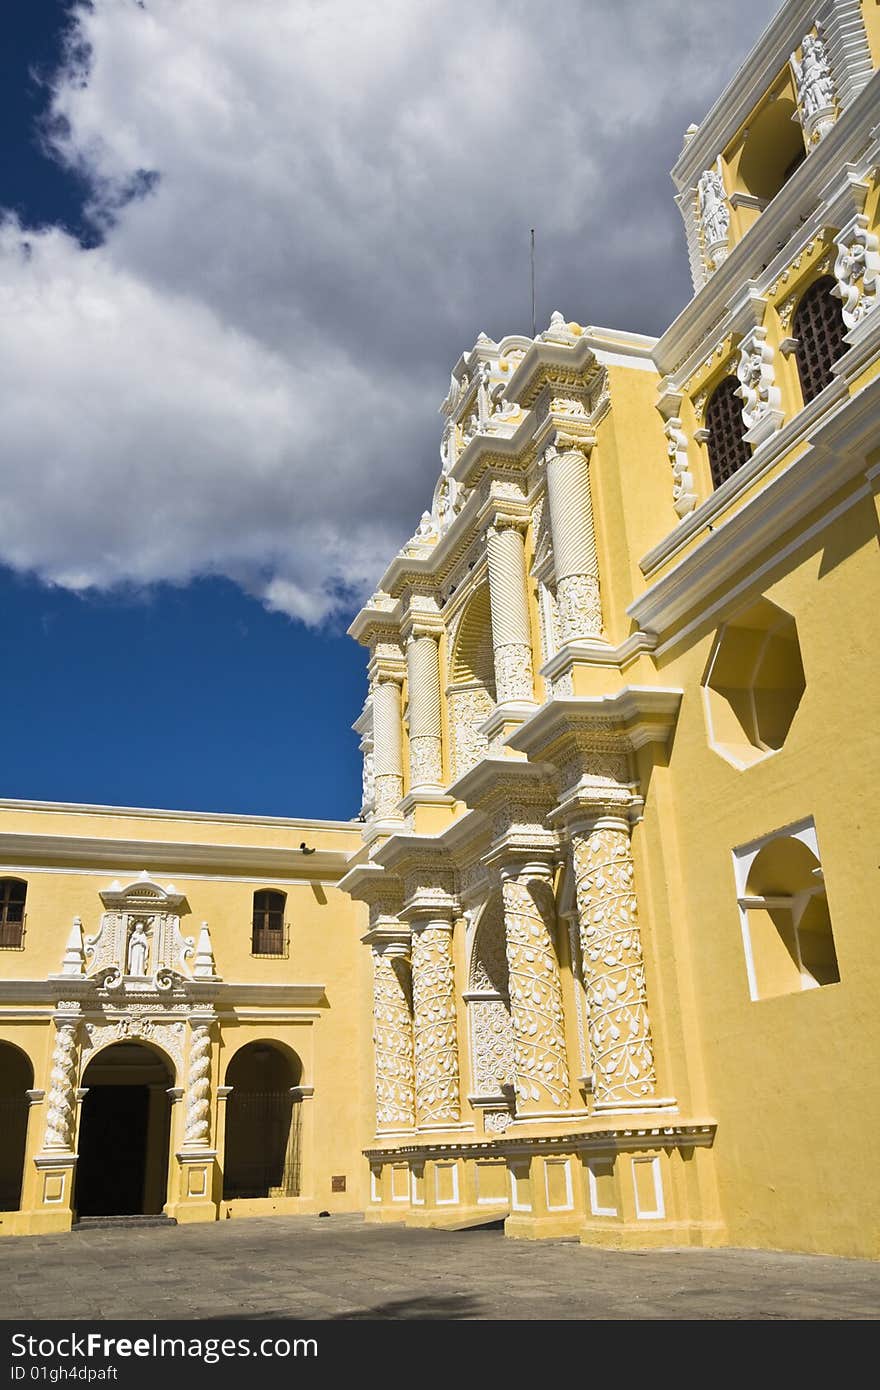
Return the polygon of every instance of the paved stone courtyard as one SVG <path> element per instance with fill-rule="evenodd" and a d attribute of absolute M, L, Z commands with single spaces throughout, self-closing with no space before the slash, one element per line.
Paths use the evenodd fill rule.
<path fill-rule="evenodd" d="M 873 1319 L 880 1316 L 880 1264 L 866 1261 L 737 1250 L 670 1250 L 645 1253 L 599 1251 L 561 1240 L 536 1243 L 506 1240 L 499 1231 L 486 1228 L 455 1233 L 366 1225 L 359 1216 L 253 1218 L 202 1226 L 88 1231 L 60 1236 L 9 1238 L 0 1243 L 4 1319 L 222 1318 L 547 1320 L 556 1319 Z"/>

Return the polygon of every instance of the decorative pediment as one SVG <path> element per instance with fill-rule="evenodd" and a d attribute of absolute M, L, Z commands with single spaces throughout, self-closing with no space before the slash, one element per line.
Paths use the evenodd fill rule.
<path fill-rule="evenodd" d="M 99 893 L 105 908 L 97 932 L 83 940 L 79 920 L 75 921 L 62 966 L 62 974 L 89 979 L 101 989 L 139 994 L 172 991 L 195 979 L 217 979 L 207 924 L 202 923 L 197 951 L 194 936 L 184 934 L 180 925 L 181 915 L 189 910 L 185 898 L 172 884 L 160 885 L 144 870 L 136 880 L 124 885 L 117 880 Z"/>

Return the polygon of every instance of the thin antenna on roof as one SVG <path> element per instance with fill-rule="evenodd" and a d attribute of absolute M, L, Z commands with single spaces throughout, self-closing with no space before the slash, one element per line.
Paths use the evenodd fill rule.
<path fill-rule="evenodd" d="M 530 268 L 531 290 L 531 309 L 532 337 L 536 337 L 536 312 L 535 289 L 535 231 L 533 227 L 530 231 Z"/>

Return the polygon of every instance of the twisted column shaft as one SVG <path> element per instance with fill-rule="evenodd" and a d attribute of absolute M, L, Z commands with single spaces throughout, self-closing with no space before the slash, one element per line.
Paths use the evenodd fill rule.
<path fill-rule="evenodd" d="M 431 633 L 412 637 L 407 647 L 410 777 L 410 789 L 422 786 L 437 787 L 441 785 L 442 775 L 439 650 L 437 637 Z"/>
<path fill-rule="evenodd" d="M 77 1022 L 56 1019 L 56 1033 L 53 1051 L 49 1093 L 47 1099 L 47 1112 L 44 1148 L 62 1150 L 68 1152 L 72 1151 L 74 1139 L 77 1076 Z"/>
<path fill-rule="evenodd" d="M 187 1083 L 186 1112 L 184 1146 L 202 1148 L 210 1145 L 210 1082 L 212 1045 L 209 1024 L 199 1023 L 192 1027 Z"/>
<path fill-rule="evenodd" d="M 397 680 L 380 679 L 374 689 L 372 699 L 373 704 L 374 774 L 375 810 L 378 817 L 390 814 L 394 811 L 403 794 L 402 738 L 401 725 L 401 690 Z"/>
<path fill-rule="evenodd" d="M 524 536 L 515 526 L 500 527 L 491 526 L 487 533 L 487 546 L 492 634 L 497 698 L 499 702 L 534 699 L 534 689 L 525 561 Z"/>
<path fill-rule="evenodd" d="M 602 626 L 598 562 L 587 456 L 579 449 L 547 456 L 546 471 L 560 627 L 563 642 L 601 634 Z"/>

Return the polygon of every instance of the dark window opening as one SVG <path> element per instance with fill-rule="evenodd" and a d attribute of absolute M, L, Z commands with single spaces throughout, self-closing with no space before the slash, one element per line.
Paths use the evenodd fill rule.
<path fill-rule="evenodd" d="M 25 909 L 27 886 L 25 881 L 10 878 L 0 880 L 0 947 L 21 948 L 23 944 L 25 925 Z"/>
<path fill-rule="evenodd" d="M 805 293 L 799 304 L 794 318 L 792 332 L 796 341 L 795 356 L 804 402 L 808 403 L 833 380 L 833 366 L 845 349 L 844 335 L 846 331 L 840 301 L 831 294 L 836 284 L 833 276 L 825 276 L 815 282 Z"/>
<path fill-rule="evenodd" d="M 739 383 L 735 377 L 727 376 L 718 386 L 709 400 L 706 412 L 707 444 L 713 485 L 716 489 L 751 457 L 751 448 L 743 437 L 744 431 L 741 402 L 737 394 Z"/>
<path fill-rule="evenodd" d="M 286 954 L 287 938 L 285 921 L 286 895 L 280 891 L 262 890 L 254 893 L 252 925 L 252 955 L 272 955 L 282 956 Z"/>

